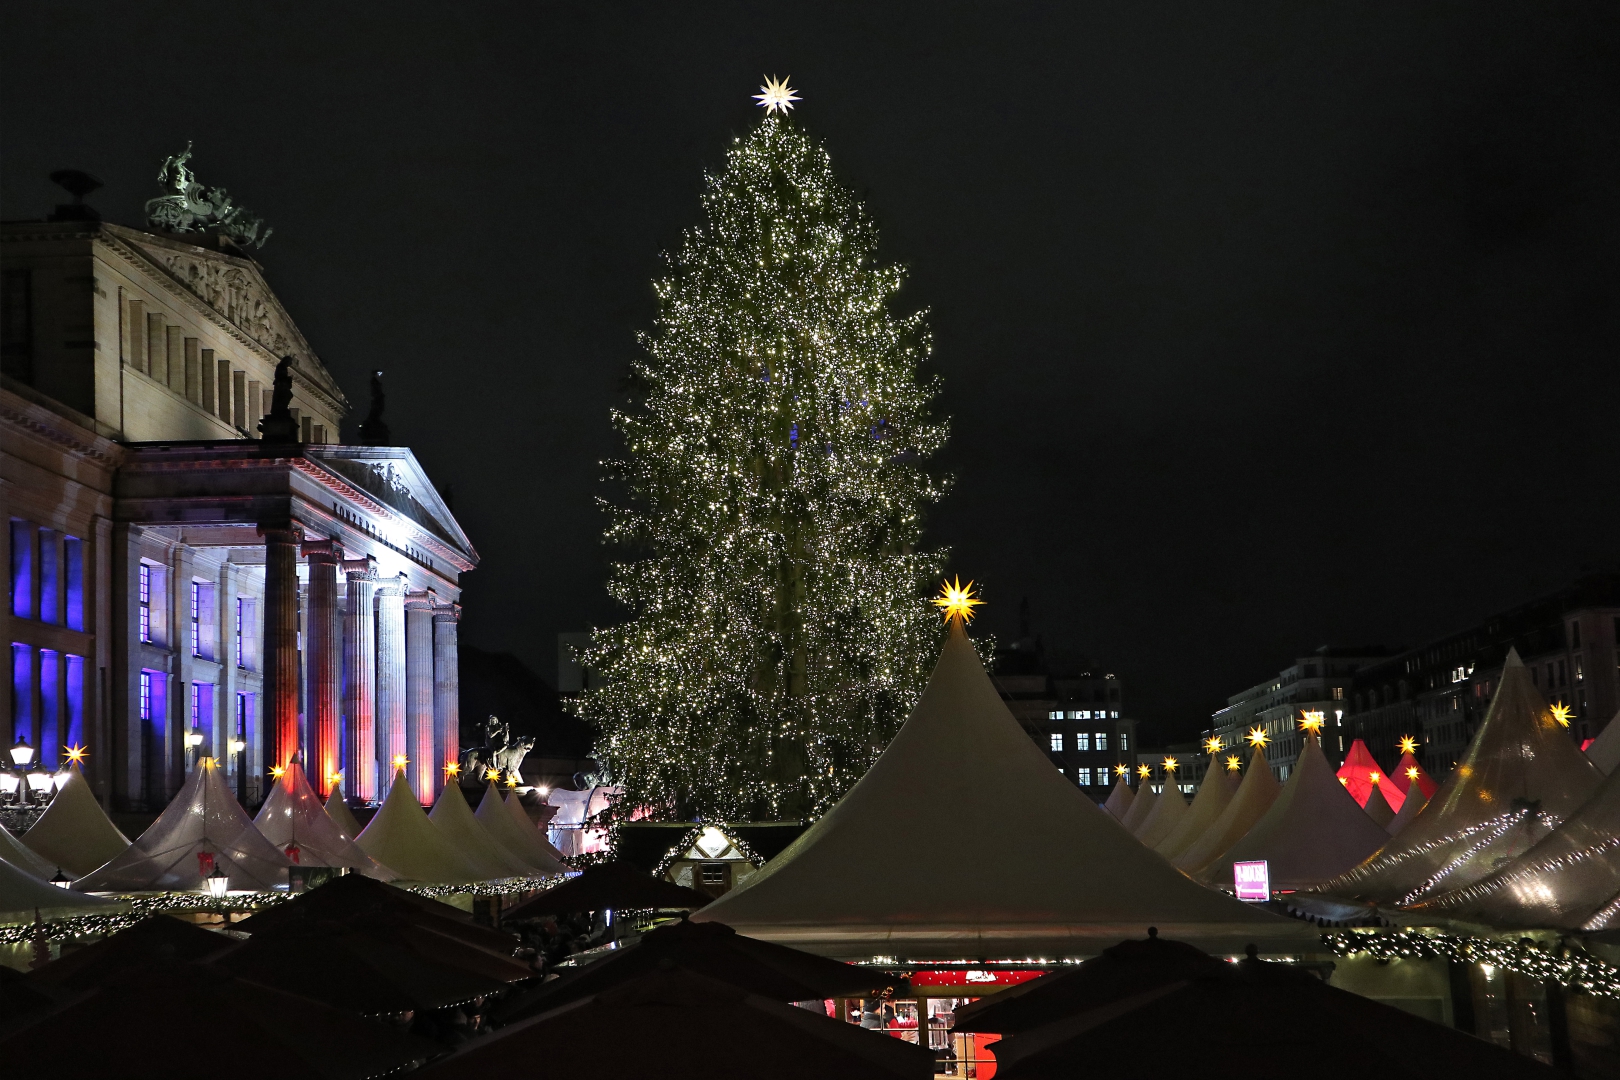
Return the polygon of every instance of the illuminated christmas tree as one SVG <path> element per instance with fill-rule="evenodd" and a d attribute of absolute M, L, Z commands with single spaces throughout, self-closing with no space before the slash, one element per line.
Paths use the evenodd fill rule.
<path fill-rule="evenodd" d="M 930 410 L 937 387 L 917 374 L 931 347 L 922 312 L 899 316 L 890 310 L 904 271 L 876 262 L 877 232 L 853 194 L 836 181 L 828 154 L 787 119 L 792 92 L 773 80 L 759 98 L 768 111 L 754 131 L 733 141 L 723 173 L 708 178 L 702 226 L 688 232 L 656 291 L 660 311 L 643 358 L 632 366 L 631 406 L 613 417 L 629 452 L 610 466 L 628 498 L 613 506 L 606 538 L 627 556 L 614 566 L 609 592 L 631 610 L 629 621 L 596 633 L 586 660 L 600 685 L 581 700 L 580 713 L 599 728 L 598 754 L 626 793 L 618 814 L 644 807 L 659 819 L 758 820 L 817 815 L 859 778 L 893 735 L 923 687 L 942 635 L 924 595 L 942 568 L 944 553 L 918 551 L 924 509 L 942 495 L 946 482 L 923 467 L 946 439 L 946 424 Z"/>

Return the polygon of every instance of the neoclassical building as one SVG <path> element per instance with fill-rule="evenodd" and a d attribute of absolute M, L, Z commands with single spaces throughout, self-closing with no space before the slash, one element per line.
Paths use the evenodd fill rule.
<path fill-rule="evenodd" d="M 474 548 L 408 448 L 337 443 L 349 402 L 243 249 L 217 233 L 173 233 L 113 226 L 71 206 L 55 220 L 1 225 L 0 492 L 10 525 L 3 534 L 10 595 L 0 625 L 11 648 L 12 674 L 0 731 L 28 741 L 53 763 L 73 744 L 88 747 L 86 772 L 104 803 L 125 810 L 159 809 L 178 788 L 190 761 L 203 754 L 221 761 L 244 804 L 260 802 L 269 771 L 299 753 L 323 795 L 337 785 L 350 800 L 376 800 L 401 758 L 421 799 L 430 803 L 458 752 L 457 630 L 461 575 L 478 564 Z M 276 367 L 291 356 L 279 438 L 260 437 L 259 422 L 271 411 Z"/>

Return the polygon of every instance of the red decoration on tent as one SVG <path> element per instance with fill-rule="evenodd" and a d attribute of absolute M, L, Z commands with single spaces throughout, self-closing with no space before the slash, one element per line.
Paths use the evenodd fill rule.
<path fill-rule="evenodd" d="M 1377 783 L 1393 810 L 1398 813 L 1405 800 L 1404 789 L 1393 783 L 1377 763 L 1362 739 L 1358 738 L 1353 742 L 1342 766 L 1336 774 L 1359 805 L 1365 807 L 1373 785 Z"/>
<path fill-rule="evenodd" d="M 301 852 L 299 846 L 295 843 L 286 845 L 284 852 L 291 862 L 299 865 L 301 861 L 300 856 Z"/>
<path fill-rule="evenodd" d="M 1410 790 L 1411 785 L 1415 781 L 1426 799 L 1431 798 L 1439 786 L 1423 768 L 1412 753 L 1408 752 L 1403 756 L 1390 777 L 1390 782 L 1404 793 Z M 1386 791 L 1386 797 L 1390 794 Z"/>
<path fill-rule="evenodd" d="M 199 875 L 206 878 L 215 869 L 215 858 L 212 853 L 205 851 L 198 851 L 196 855 L 198 862 L 198 869 Z"/>

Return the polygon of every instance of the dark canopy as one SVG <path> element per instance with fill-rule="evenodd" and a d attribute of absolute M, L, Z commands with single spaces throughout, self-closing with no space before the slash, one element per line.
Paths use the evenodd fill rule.
<path fill-rule="evenodd" d="M 613 861 L 589 867 L 577 877 L 546 891 L 516 907 L 503 916 L 506 921 L 528 918 L 610 909 L 696 910 L 708 904 L 711 898 L 694 890 L 655 878 L 622 861 Z"/>

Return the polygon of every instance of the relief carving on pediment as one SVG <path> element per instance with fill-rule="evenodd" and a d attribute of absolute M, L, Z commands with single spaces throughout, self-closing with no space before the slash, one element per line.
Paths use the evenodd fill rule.
<path fill-rule="evenodd" d="M 279 324 L 277 313 L 253 278 L 241 268 L 182 253 L 174 253 L 162 257 L 170 272 L 199 298 L 273 353 L 283 356 L 291 350 L 292 342 Z"/>

